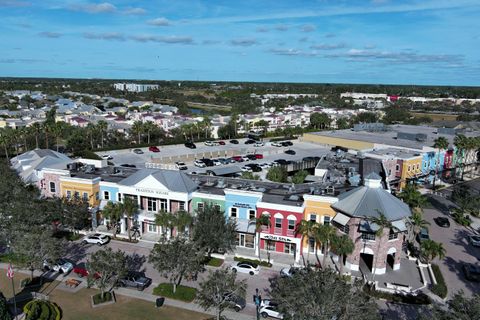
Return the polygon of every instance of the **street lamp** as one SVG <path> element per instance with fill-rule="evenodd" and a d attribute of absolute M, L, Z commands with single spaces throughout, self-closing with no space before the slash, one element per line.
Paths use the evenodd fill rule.
<path fill-rule="evenodd" d="M 259 289 L 257 288 L 256 287 L 255 292 L 256 292 L 254 296 L 253 297 L 254 302 L 256 306 L 256 319 L 259 320 L 260 318 L 260 316 L 259 312 L 260 306 L 262 299 L 261 295 L 259 295 Z"/>

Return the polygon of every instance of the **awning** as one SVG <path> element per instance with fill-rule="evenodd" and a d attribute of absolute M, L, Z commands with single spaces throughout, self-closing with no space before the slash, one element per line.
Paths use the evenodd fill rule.
<path fill-rule="evenodd" d="M 407 230 L 407 228 L 404 220 L 397 220 L 392 222 L 392 226 L 394 227 L 394 231 L 398 231 L 402 232 Z"/>
<path fill-rule="evenodd" d="M 377 224 L 367 221 L 361 221 L 359 225 L 359 231 L 364 232 L 368 232 L 373 233 L 379 230 L 379 226 Z"/>
<path fill-rule="evenodd" d="M 334 216 L 333 221 L 341 225 L 345 226 L 351 218 L 341 213 L 337 213 L 335 217 Z"/>

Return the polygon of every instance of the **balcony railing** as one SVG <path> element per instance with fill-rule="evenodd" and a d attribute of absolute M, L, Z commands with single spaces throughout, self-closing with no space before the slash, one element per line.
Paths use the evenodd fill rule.
<path fill-rule="evenodd" d="M 293 230 L 287 230 L 287 236 L 291 236 L 291 237 L 295 236 L 295 231 Z"/>
<path fill-rule="evenodd" d="M 276 228 L 275 226 L 274 230 L 274 234 L 279 235 L 283 234 L 282 233 L 282 229 L 280 228 Z"/>

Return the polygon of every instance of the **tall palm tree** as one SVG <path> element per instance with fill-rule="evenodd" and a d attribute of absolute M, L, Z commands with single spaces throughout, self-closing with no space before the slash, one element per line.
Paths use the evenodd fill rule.
<path fill-rule="evenodd" d="M 426 203 L 426 199 L 418 190 L 417 186 L 414 184 L 407 184 L 402 190 L 402 191 L 399 195 L 399 196 L 404 202 L 408 204 L 410 208 L 419 208 L 423 207 Z"/>
<path fill-rule="evenodd" d="M 421 246 L 421 254 L 427 264 L 428 264 L 437 257 L 441 259 L 445 258 L 446 252 L 446 251 L 442 243 L 436 242 L 432 240 L 429 239 L 427 240 L 422 241 Z"/>
<path fill-rule="evenodd" d="M 271 226 L 271 222 L 270 215 L 265 214 L 261 214 L 258 218 L 255 218 L 249 221 L 249 224 L 255 224 L 256 240 L 256 244 L 258 251 L 258 257 L 261 262 L 260 245 L 260 234 L 264 226 L 269 227 Z"/>
<path fill-rule="evenodd" d="M 467 148 L 467 138 L 463 135 L 456 135 L 454 139 L 454 144 L 457 150 L 457 163 L 460 162 L 460 168 L 461 177 L 463 180 L 464 160 L 465 156 L 465 152 Z M 458 162 L 458 158 L 460 158 L 460 161 L 459 160 Z"/>
<path fill-rule="evenodd" d="M 344 257 L 350 254 L 354 251 L 355 246 L 353 242 L 349 236 L 345 235 L 338 236 L 336 235 L 332 237 L 331 242 L 331 247 L 334 252 L 339 256 L 339 265 L 340 263 L 339 272 L 340 276 L 342 276 L 343 272 L 344 261 Z"/>
<path fill-rule="evenodd" d="M 0 144 L 2 144 L 4 148 L 5 155 L 7 162 L 8 164 L 9 162 L 9 158 L 8 149 L 12 140 L 8 130 L 5 129 L 7 128 L 2 128 L 0 131 Z"/>
<path fill-rule="evenodd" d="M 145 121 L 147 122 L 143 123 L 143 132 L 147 133 L 147 143 L 150 144 L 150 139 L 151 133 L 155 131 L 158 127 L 156 124 L 151 121 Z"/>
<path fill-rule="evenodd" d="M 301 242 L 303 245 L 305 237 L 312 238 L 314 237 L 315 231 L 317 227 L 317 223 L 315 221 L 305 220 L 301 220 L 297 225 L 295 231 L 295 235 L 301 234 Z M 301 253 L 304 265 L 306 265 L 304 257 L 303 252 Z M 308 262 L 310 252 L 308 249 L 307 254 L 307 260 Z"/>
<path fill-rule="evenodd" d="M 384 230 L 387 229 L 389 230 L 396 229 L 392 224 L 387 218 L 384 213 L 378 210 L 377 211 L 379 215 L 377 216 L 365 217 L 365 220 L 369 221 L 370 223 L 378 225 L 378 229 L 375 233 L 375 239 L 378 243 L 377 247 L 377 251 L 375 255 L 375 259 L 373 268 L 372 273 L 372 282 L 374 282 L 377 265 L 380 248 L 380 247 L 382 243 L 382 238 L 384 234 Z"/>
<path fill-rule="evenodd" d="M 412 211 L 412 214 L 409 218 L 409 220 L 407 224 L 409 225 L 412 231 L 410 234 L 412 234 L 414 239 L 416 238 L 422 228 L 427 228 L 427 226 L 431 224 L 428 221 L 424 220 L 422 215 L 422 211 L 416 209 Z"/>
<path fill-rule="evenodd" d="M 314 237 L 317 243 L 321 243 L 323 247 L 323 254 L 324 254 L 322 262 L 322 268 L 324 269 L 326 266 L 327 257 L 329 253 L 329 249 L 331 240 L 335 237 L 336 233 L 335 229 L 330 225 L 321 224 L 323 225 L 318 225 L 316 229 L 314 231 Z"/>
<path fill-rule="evenodd" d="M 177 238 L 180 234 L 185 235 L 186 229 L 186 228 L 191 226 L 193 222 L 193 218 L 191 214 L 184 210 L 180 210 L 175 213 L 175 227 L 177 230 Z"/>
<path fill-rule="evenodd" d="M 49 148 L 49 137 L 48 133 L 50 132 L 50 127 L 48 123 L 47 122 L 43 122 L 42 125 L 42 129 L 44 133 L 45 137 L 46 150 L 47 149 Z"/>
<path fill-rule="evenodd" d="M 19 132 L 22 139 L 23 139 L 24 147 L 24 152 L 28 150 L 28 146 L 27 142 L 28 136 L 29 138 L 30 131 L 28 127 L 25 127 L 18 129 Z"/>
<path fill-rule="evenodd" d="M 135 121 L 130 129 L 132 133 L 137 135 L 137 143 L 140 144 L 141 139 L 141 135 L 143 131 L 143 123 L 140 121 Z"/>
<path fill-rule="evenodd" d="M 97 130 L 96 126 L 92 123 L 88 123 L 86 127 L 86 130 L 88 135 L 90 139 L 90 144 L 92 151 L 94 148 L 94 140 Z"/>
<path fill-rule="evenodd" d="M 108 128 L 108 124 L 107 122 L 103 120 L 99 120 L 96 125 L 98 129 L 98 130 L 101 134 L 101 142 L 102 150 L 104 147 L 104 136 Z"/>
<path fill-rule="evenodd" d="M 203 118 L 202 125 L 205 130 L 205 139 L 207 139 L 208 138 L 210 134 L 209 135 L 209 130 L 211 126 L 211 119 L 206 115 L 204 115 Z"/>
<path fill-rule="evenodd" d="M 131 222 L 132 218 L 134 218 L 138 211 L 138 206 L 137 202 L 133 199 L 129 197 L 125 197 L 123 200 L 123 203 L 119 203 L 122 211 L 123 215 L 127 217 L 127 232 L 129 240 L 130 242 L 131 240 Z"/>
<path fill-rule="evenodd" d="M 35 136 L 36 148 L 37 150 L 39 147 L 39 136 L 42 130 L 42 126 L 40 122 L 36 122 L 31 125 L 31 126 L 34 136 Z"/>
<path fill-rule="evenodd" d="M 167 238 L 167 231 L 172 229 L 174 226 L 174 218 L 172 214 L 168 212 L 164 211 L 160 211 L 159 213 L 155 214 L 155 223 L 156 225 L 161 227 L 162 229 L 162 236 L 165 241 Z"/>
<path fill-rule="evenodd" d="M 56 149 L 57 153 L 59 150 L 59 140 L 62 135 L 63 135 L 65 128 L 65 123 L 63 122 L 55 122 L 50 128 L 50 130 L 54 136 L 55 137 Z"/>

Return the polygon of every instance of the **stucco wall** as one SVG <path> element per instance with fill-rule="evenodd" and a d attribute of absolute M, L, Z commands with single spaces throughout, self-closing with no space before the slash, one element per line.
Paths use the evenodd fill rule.
<path fill-rule="evenodd" d="M 367 142 L 354 140 L 324 136 L 313 134 L 308 133 L 303 135 L 302 141 L 305 141 L 324 145 L 331 146 L 339 146 L 344 147 L 350 149 L 356 150 L 373 149 L 374 147 L 374 143 Z"/>

